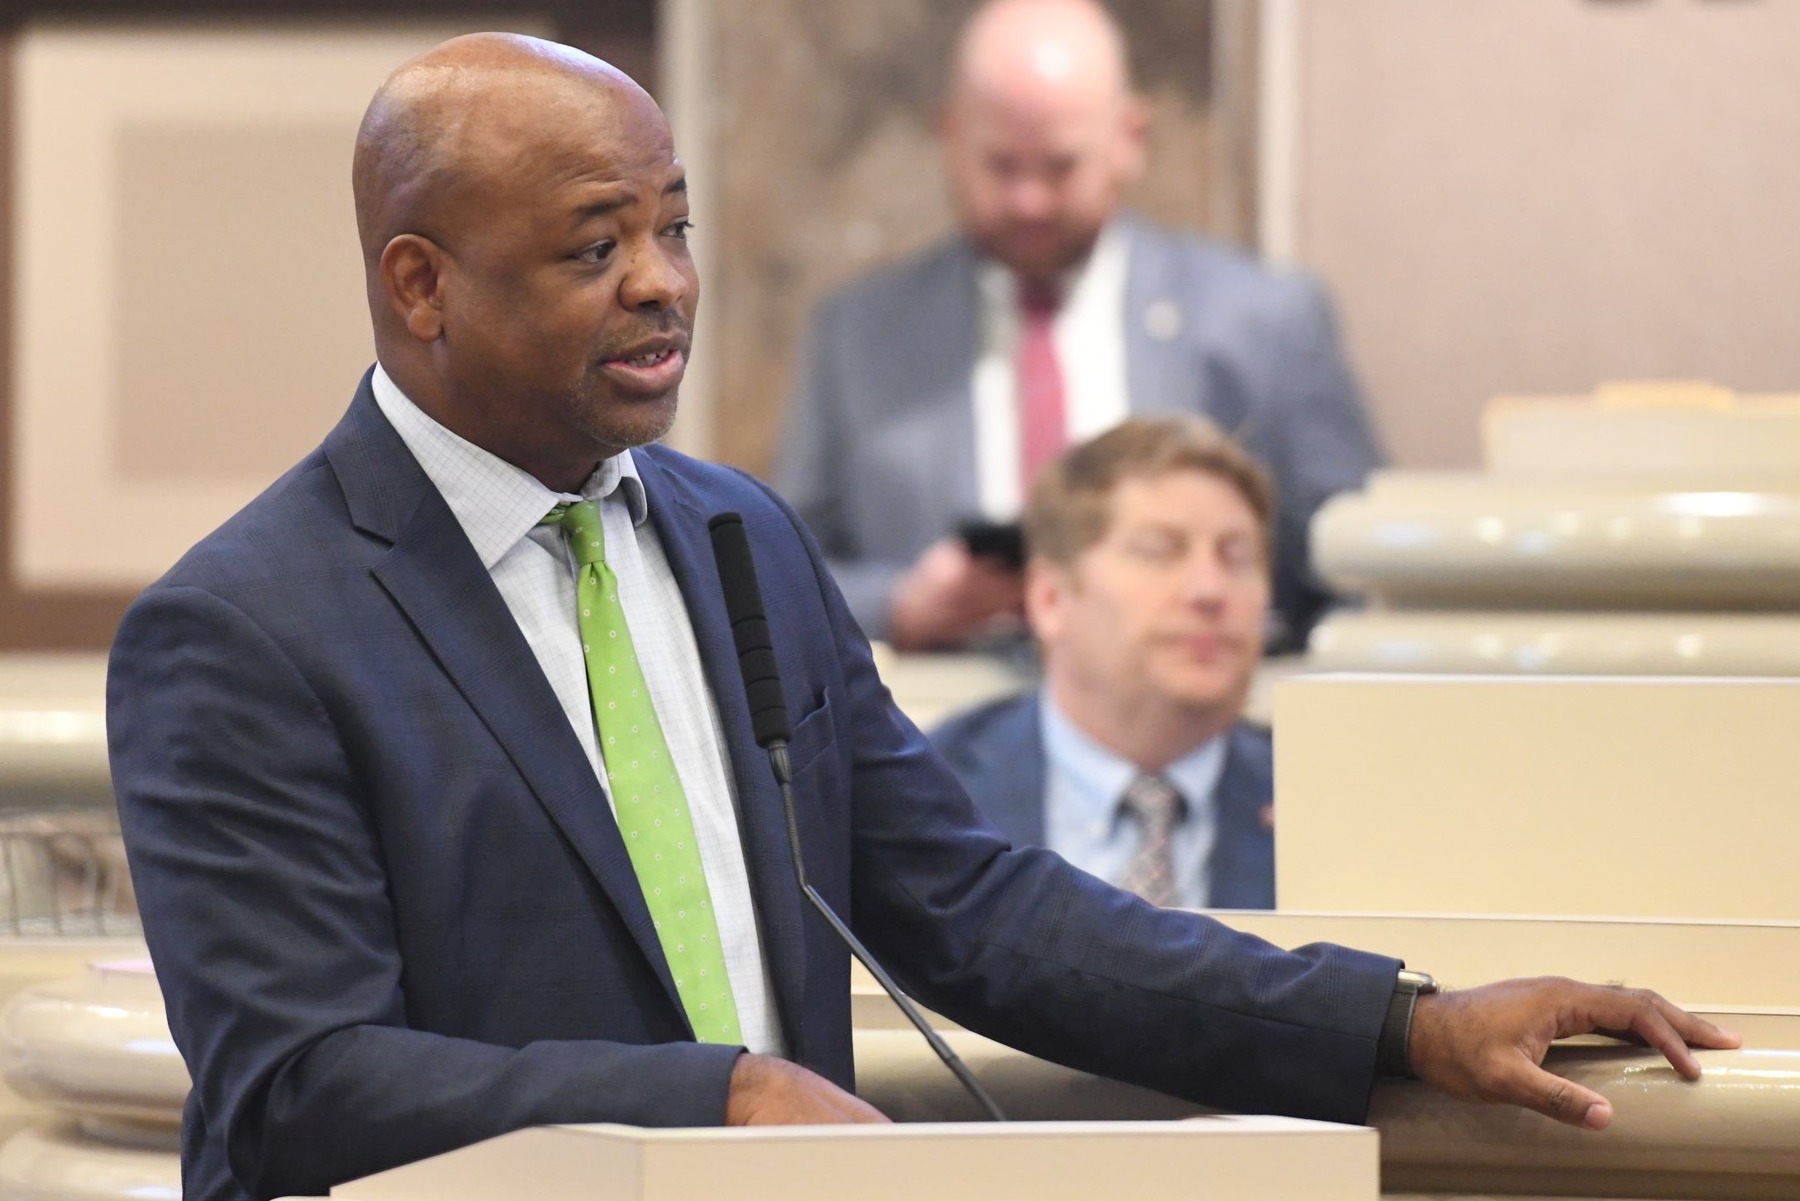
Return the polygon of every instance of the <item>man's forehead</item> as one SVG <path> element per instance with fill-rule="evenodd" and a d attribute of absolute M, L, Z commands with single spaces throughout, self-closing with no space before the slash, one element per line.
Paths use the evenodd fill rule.
<path fill-rule="evenodd" d="M 599 191 L 648 190 L 659 193 L 684 187 L 685 171 L 666 121 L 654 104 L 614 105 L 570 113 L 553 128 L 539 130 L 530 156 L 538 158 L 544 171 L 560 188 L 590 192 Z M 520 168 L 530 169 L 529 157 Z"/>
<path fill-rule="evenodd" d="M 1105 141 L 1114 129 L 1113 110 L 1104 106 L 1078 104 L 1065 99 L 1045 104 L 1021 104 L 996 99 L 992 102 L 973 101 L 962 110 L 962 119 L 951 126 L 985 149 L 1038 150 L 1076 150 Z"/>
<path fill-rule="evenodd" d="M 460 131 L 467 158 L 496 175 L 502 184 L 510 181 L 547 183 L 559 192 L 632 189 L 664 192 L 685 176 L 666 122 L 652 101 L 603 89 L 553 88 L 521 90 L 514 103 L 477 114 Z"/>
<path fill-rule="evenodd" d="M 1156 473 L 1129 475 L 1119 480 L 1108 499 L 1112 526 L 1137 525 L 1183 526 L 1196 524 L 1260 526 L 1253 507 L 1234 481 L 1220 473 L 1196 467 L 1175 466 Z M 1166 493 L 1173 489 L 1190 490 L 1197 486 L 1210 495 L 1195 503 L 1195 497 L 1184 498 L 1184 503 L 1172 504 Z"/>
<path fill-rule="evenodd" d="M 678 194 L 687 192 L 686 171 L 680 159 L 666 149 L 661 152 L 651 151 L 639 155 L 589 156 L 571 155 L 565 179 L 570 189 L 593 194 L 635 193 L 647 190 L 660 194 Z"/>
<path fill-rule="evenodd" d="M 671 158 L 635 167 L 629 165 L 593 170 L 577 170 L 555 184 L 555 201 L 574 224 L 602 218 L 623 209 L 648 201 L 666 200 L 685 197 L 687 190 L 686 176 L 679 160 Z"/>
<path fill-rule="evenodd" d="M 471 137 L 501 137 L 511 142 L 550 147 L 588 146 L 601 137 L 631 147 L 667 146 L 670 137 L 667 125 L 654 101 L 630 83 L 539 69 L 489 73 L 488 78 L 463 90 L 455 99 L 462 111 L 456 124 Z"/>

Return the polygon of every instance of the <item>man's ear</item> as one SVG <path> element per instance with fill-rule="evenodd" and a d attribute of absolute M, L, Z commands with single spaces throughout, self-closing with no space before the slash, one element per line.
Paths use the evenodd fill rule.
<path fill-rule="evenodd" d="M 391 240 L 384 249 L 380 261 L 380 277 L 390 305 L 410 334 L 422 342 L 435 342 L 443 333 L 443 301 L 446 288 L 445 271 L 447 257 L 442 249 L 423 235 L 403 234 Z"/>
<path fill-rule="evenodd" d="M 1146 164 L 1147 142 L 1152 110 L 1146 99 L 1134 91 L 1125 97 L 1119 116 L 1116 147 L 1120 177 L 1127 185 L 1135 183 L 1142 177 Z"/>
<path fill-rule="evenodd" d="M 1024 578 L 1024 604 L 1028 625 L 1034 637 L 1041 643 L 1052 641 L 1059 637 L 1066 621 L 1066 602 L 1074 583 L 1065 569 L 1040 556 L 1028 560 Z"/>

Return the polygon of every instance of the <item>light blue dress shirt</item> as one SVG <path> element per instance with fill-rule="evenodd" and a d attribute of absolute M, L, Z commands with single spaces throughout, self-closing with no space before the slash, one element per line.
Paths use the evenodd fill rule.
<path fill-rule="evenodd" d="M 1074 866 L 1115 884 L 1122 878 L 1142 840 L 1142 828 L 1121 806 L 1123 793 L 1142 770 L 1099 744 L 1072 723 L 1044 688 L 1040 696 L 1041 735 L 1046 756 L 1045 844 Z M 1205 908 L 1210 890 L 1209 861 L 1216 836 L 1215 792 L 1224 770 L 1227 738 L 1218 736 L 1180 758 L 1159 773 L 1186 800 L 1186 811 L 1172 838 L 1177 905 L 1184 908 Z"/>

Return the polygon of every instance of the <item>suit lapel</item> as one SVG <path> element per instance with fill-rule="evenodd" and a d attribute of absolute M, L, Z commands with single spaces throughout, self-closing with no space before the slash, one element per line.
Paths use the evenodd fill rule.
<path fill-rule="evenodd" d="M 995 724 L 988 736 L 977 739 L 967 751 L 963 773 L 969 793 L 977 799 L 985 816 L 1016 846 L 1045 846 L 1046 764 L 1040 718 L 1040 693 L 1034 691 L 1008 702 L 1006 710 L 993 718 Z"/>
<path fill-rule="evenodd" d="M 802 1023 L 806 959 L 802 900 L 795 880 L 781 797 L 766 753 L 754 740 L 743 682 L 706 523 L 712 515 L 655 453 L 634 454 L 649 503 L 649 511 L 682 596 L 725 738 L 738 804 L 739 829 L 766 957 L 775 991 L 790 1059 L 804 1060 Z"/>
<path fill-rule="evenodd" d="M 919 512 L 919 528 L 930 529 L 934 538 L 954 529 L 959 520 L 978 515 L 980 504 L 972 380 L 980 325 L 976 277 L 978 258 L 972 247 L 960 237 L 948 245 L 917 284 L 920 301 L 909 308 L 907 320 L 892 329 L 893 347 L 873 377 L 882 380 L 880 411 L 867 414 L 883 423 L 883 460 L 894 465 L 893 479 L 910 481 L 903 494 L 894 493 L 888 503 Z M 921 468 L 930 473 L 924 488 L 916 486 Z"/>
<path fill-rule="evenodd" d="M 683 1011 L 624 843 L 581 745 L 515 621 L 451 510 L 376 405 L 365 381 L 350 412 L 325 445 L 358 528 L 392 542 L 392 549 L 371 569 L 377 580 L 411 621 L 437 661 L 502 746 L 530 788 L 606 892 L 679 1014 Z"/>
<path fill-rule="evenodd" d="M 959 253 L 953 257 L 954 287 L 943 293 L 947 302 L 925 319 L 938 327 L 930 332 L 930 344 L 951 349 L 943 358 L 944 368 L 955 373 L 943 378 L 936 389 L 943 420 L 932 424 L 945 434 L 945 441 L 931 448 L 926 462 L 938 462 L 941 495 L 949 498 L 955 507 L 951 520 L 969 517 L 980 512 L 974 409 L 973 376 L 980 319 L 976 278 L 977 260 L 971 247 L 959 242 Z M 930 360 L 928 355 L 914 362 Z"/>
<path fill-rule="evenodd" d="M 1187 310 L 1188 298 L 1175 289 L 1169 266 L 1172 257 L 1160 252 L 1154 237 L 1141 220 L 1128 216 L 1122 219 L 1127 245 L 1127 267 L 1125 291 L 1125 325 L 1128 401 L 1131 414 L 1138 415 L 1192 408 L 1193 380 L 1184 381 L 1179 359 L 1183 333 L 1193 318 Z"/>
<path fill-rule="evenodd" d="M 1210 892 L 1206 905 L 1216 908 L 1256 908 L 1272 905 L 1268 826 L 1265 811 L 1272 803 L 1272 780 L 1265 755 L 1257 753 L 1256 736 L 1240 724 L 1229 730 L 1226 763 L 1214 794 L 1216 838 L 1209 860 Z"/>

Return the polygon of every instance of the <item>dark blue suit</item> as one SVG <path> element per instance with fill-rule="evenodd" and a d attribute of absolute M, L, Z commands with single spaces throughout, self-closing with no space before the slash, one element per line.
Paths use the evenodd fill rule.
<path fill-rule="evenodd" d="M 986 704 L 956 716 L 929 733 L 934 746 L 956 774 L 984 816 L 1016 846 L 1040 846 L 1045 844 L 1046 755 L 1042 735 L 1039 692 L 1032 692 Z M 1269 816 L 1273 795 L 1272 743 L 1268 730 L 1240 722 L 1229 730 L 1225 766 L 1212 799 L 1215 812 L 1215 841 L 1207 861 L 1209 885 L 1206 903 L 1210 908 L 1270 909 L 1274 907 L 1274 841 Z"/>
<path fill-rule="evenodd" d="M 452 513 L 373 402 L 366 380 L 345 418 L 314 453 L 197 547 L 131 607 L 117 636 L 108 687 L 113 772 L 145 926 L 176 1038 L 195 1081 L 184 1120 L 184 1168 L 189 1201 L 303 1193 L 527 1125 L 554 1122 L 714 1124 L 722 1120 L 734 1049 L 694 1045 L 606 799 L 526 642 Z M 795 1060 L 845 1086 L 853 1085 L 847 952 L 803 905 L 793 881 L 777 789 L 752 735 L 706 530 L 709 514 L 741 511 L 754 546 L 794 724 L 792 747 L 799 825 L 811 878 L 917 997 L 950 1017 L 1031 1053 L 1233 1109 L 1356 1120 L 1363 1115 L 1396 961 L 1322 945 L 1290 954 L 1191 915 L 1159 911 L 1091 881 L 1046 852 L 1009 849 L 889 698 L 811 539 L 769 490 L 743 474 L 652 447 L 636 454 L 656 528 L 682 590 L 726 734 L 749 873 L 788 1049 Z"/>

